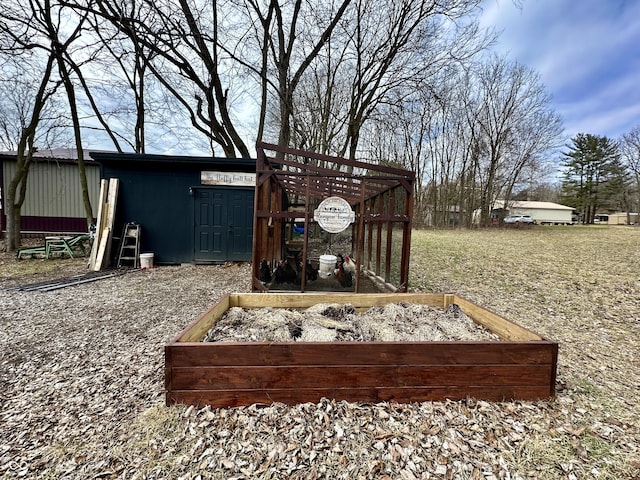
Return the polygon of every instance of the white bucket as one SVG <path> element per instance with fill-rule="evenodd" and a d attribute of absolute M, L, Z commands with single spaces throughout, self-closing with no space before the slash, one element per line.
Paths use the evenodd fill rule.
<path fill-rule="evenodd" d="M 153 266 L 154 258 L 154 254 L 152 253 L 142 253 L 139 255 L 140 263 L 140 268 L 152 268 Z"/>
<path fill-rule="evenodd" d="M 335 255 L 320 255 L 319 260 L 319 274 L 321 278 L 327 278 L 333 275 L 335 269 L 335 265 L 337 258 Z"/>

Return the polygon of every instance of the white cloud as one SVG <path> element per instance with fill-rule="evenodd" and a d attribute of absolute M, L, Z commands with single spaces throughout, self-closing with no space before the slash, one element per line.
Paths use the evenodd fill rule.
<path fill-rule="evenodd" d="M 640 83 L 640 24 L 632 19 L 640 17 L 640 2 L 588 0 L 525 0 L 521 11 L 508 0 L 491 0 L 486 4 L 482 21 L 484 26 L 494 26 L 499 30 L 504 30 L 496 50 L 507 53 L 512 60 L 517 60 L 540 73 L 542 81 L 553 96 L 556 108 L 563 117 L 569 136 L 579 132 L 616 136 L 629 130 L 640 123 L 640 93 L 637 87 Z"/>

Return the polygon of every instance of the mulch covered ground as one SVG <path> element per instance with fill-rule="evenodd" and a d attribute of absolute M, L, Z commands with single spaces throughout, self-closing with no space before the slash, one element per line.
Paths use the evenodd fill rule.
<path fill-rule="evenodd" d="M 163 345 L 226 292 L 249 292 L 249 265 L 160 267 L 52 291 L 15 291 L 15 286 L 84 272 L 84 260 L 26 260 L 18 264 L 10 254 L 0 254 L 0 477 L 5 478 L 201 478 L 498 479 L 631 479 L 640 477 L 640 417 L 636 394 L 640 389 L 640 250 L 640 229 L 533 229 L 529 231 L 413 232 L 411 287 L 421 291 L 455 291 L 475 302 L 560 343 L 557 397 L 539 402 L 487 402 L 481 401 L 361 404 L 330 400 L 294 406 L 278 404 L 219 409 L 164 405 Z"/>

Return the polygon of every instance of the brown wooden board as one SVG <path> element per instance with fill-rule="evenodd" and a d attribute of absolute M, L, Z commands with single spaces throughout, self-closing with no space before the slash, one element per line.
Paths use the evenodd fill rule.
<path fill-rule="evenodd" d="M 241 366 L 264 365 L 365 365 L 376 364 L 415 365 L 490 365 L 499 363 L 518 364 L 549 364 L 549 342 L 333 342 L 229 343 L 210 343 L 200 342 L 186 344 L 171 344 L 164 347 L 171 355 L 172 367 Z M 329 350 L 333 355 L 327 356 Z"/>
<path fill-rule="evenodd" d="M 178 402 L 197 405 L 232 406 L 260 403 L 281 402 L 289 404 L 318 401 L 323 397 L 366 402 L 389 401 L 407 402 L 465 398 L 469 396 L 484 400 L 539 399 L 554 396 L 558 345 L 520 326 L 453 294 L 230 294 L 201 315 L 165 346 L 166 404 Z M 475 321 L 500 335 L 503 341 L 487 342 L 355 342 L 210 343 L 199 341 L 229 307 L 255 308 L 270 307 L 305 308 L 320 303 L 349 303 L 360 309 L 397 302 L 416 303 L 442 308 L 454 303 Z"/>
<path fill-rule="evenodd" d="M 521 386 L 533 386 L 542 385 L 549 377 L 551 365 L 399 365 L 389 364 L 361 366 L 345 364 L 343 365 L 289 366 L 195 367 L 174 367 L 172 373 L 172 387 L 179 390 L 190 389 L 194 390 L 217 389 L 225 390 L 250 388 L 255 389 L 298 389 L 329 385 L 335 388 L 358 388 L 383 386 L 394 387 L 415 387 L 449 385 L 461 386 L 465 385 L 482 386 L 500 385 Z"/>
<path fill-rule="evenodd" d="M 380 387 L 364 388 L 321 388 L 292 390 L 288 389 L 250 390 L 173 390 L 167 396 L 167 405 L 178 403 L 200 406 L 210 405 L 217 408 L 226 407 L 234 407 L 253 404 L 269 404 L 276 402 L 292 405 L 308 402 L 317 403 L 323 398 L 356 402 L 372 403 L 393 401 L 401 403 L 424 402 L 422 401 L 463 400 L 470 397 L 490 401 L 508 401 L 521 399 L 534 400 L 549 398 L 548 388 L 536 387 L 488 386 L 479 387 L 471 386 L 439 386 L 437 387 L 417 387 L 395 388 Z"/>

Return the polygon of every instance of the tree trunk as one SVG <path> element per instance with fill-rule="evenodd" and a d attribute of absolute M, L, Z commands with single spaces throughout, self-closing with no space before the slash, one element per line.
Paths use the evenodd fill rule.
<path fill-rule="evenodd" d="M 93 216 L 91 203 L 89 195 L 88 188 L 82 143 L 80 124 L 78 115 L 74 88 L 63 60 L 60 56 L 58 59 L 60 73 L 63 80 L 69 103 L 73 126 L 74 135 L 77 153 L 78 169 L 86 220 L 87 220 L 87 230 L 93 222 Z"/>
<path fill-rule="evenodd" d="M 26 184 L 30 165 L 31 155 L 31 151 L 28 152 L 27 141 L 32 149 L 32 140 L 28 142 L 27 138 L 23 136 L 18 146 L 18 150 L 16 160 L 17 165 L 15 173 L 9 184 L 6 201 L 7 213 L 6 211 L 7 224 L 6 239 L 7 237 L 6 250 L 12 252 L 18 249 L 21 245 L 21 209 L 26 196 Z"/>
<path fill-rule="evenodd" d="M 84 161 L 84 156 L 80 124 L 77 108 L 75 89 L 65 62 L 63 46 L 58 40 L 57 33 L 51 25 L 50 30 L 50 35 L 53 41 L 53 54 L 56 59 L 60 76 L 66 90 L 71 115 L 77 155 L 78 169 L 86 221 L 87 219 L 87 232 L 93 221 L 93 217 L 92 208 L 88 191 L 88 187 L 86 175 L 86 169 Z"/>
<path fill-rule="evenodd" d="M 6 208 L 6 243 L 5 247 L 8 252 L 16 251 L 21 246 L 20 219 L 20 213 L 21 205 L 16 205 L 15 202 L 16 189 L 17 185 L 20 180 L 15 177 L 11 180 L 7 193 L 7 196 L 5 204 Z"/>

